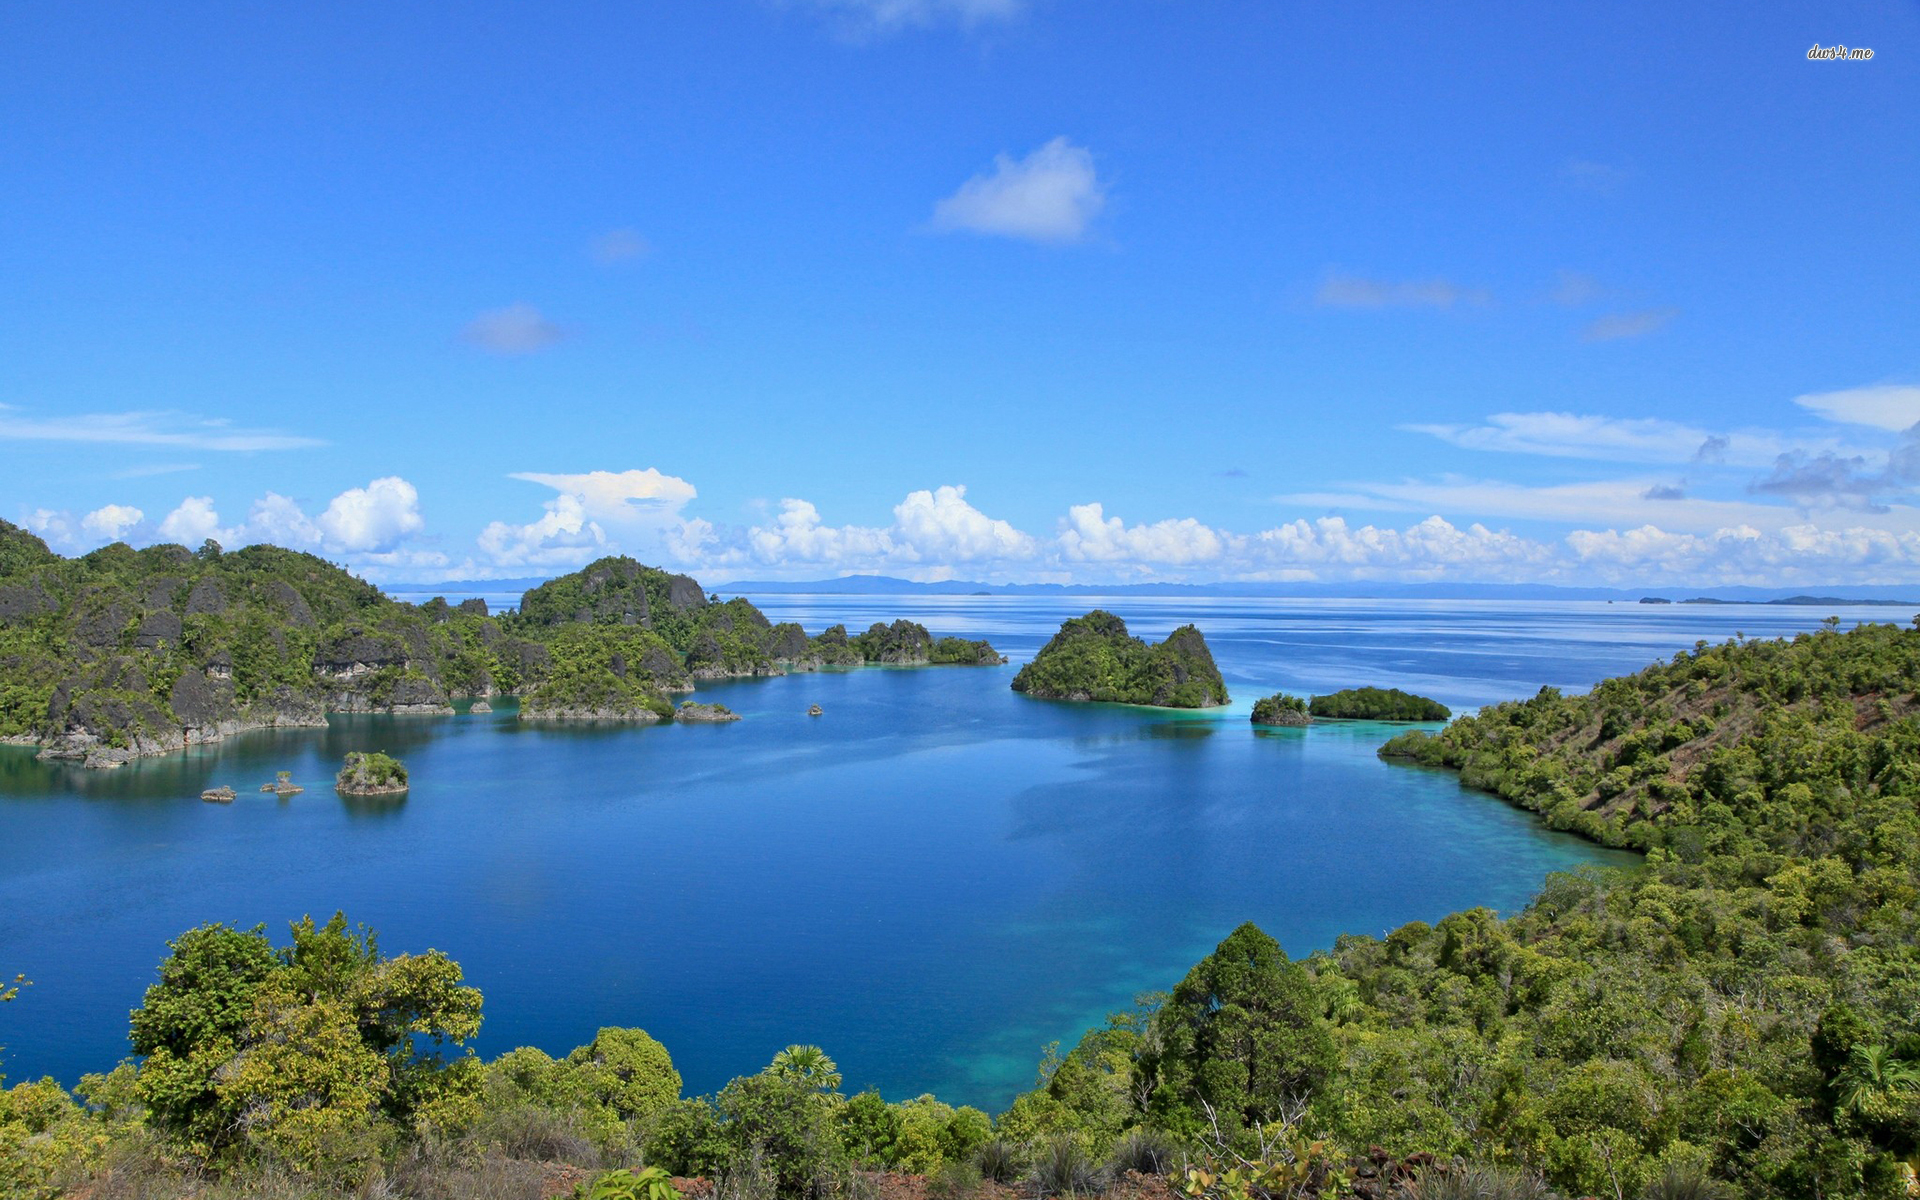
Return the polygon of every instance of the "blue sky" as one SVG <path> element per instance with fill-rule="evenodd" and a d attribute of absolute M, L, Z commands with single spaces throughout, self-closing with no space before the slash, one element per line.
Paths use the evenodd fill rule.
<path fill-rule="evenodd" d="M 868 573 L 1003 580 L 1430 579 L 1699 584 L 1920 583 L 1920 5 L 1909 2 L 1724 6 L 1448 6 L 1032 0 L 714 0 L 672 3 L 129 7 L 82 2 L 8 7 L 0 20 L 0 512 L 72 553 L 112 540 L 270 540 L 317 551 L 383 581 L 547 574 L 617 550 L 719 579 Z M 1868 60 L 1809 61 L 1811 46 L 1872 48 Z"/>

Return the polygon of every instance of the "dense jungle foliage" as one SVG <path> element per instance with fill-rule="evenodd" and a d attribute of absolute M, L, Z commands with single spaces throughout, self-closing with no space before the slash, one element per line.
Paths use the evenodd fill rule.
<path fill-rule="evenodd" d="M 1436 701 L 1397 689 L 1383 689 L 1370 686 L 1343 690 L 1326 695 L 1312 696 L 1308 709 L 1311 715 L 1318 718 L 1413 722 L 1446 721 L 1452 716 L 1450 709 Z"/>
<path fill-rule="evenodd" d="M 1046 698 L 1188 708 L 1220 706 L 1228 702 L 1227 689 L 1201 633 L 1192 624 L 1177 629 L 1155 647 L 1129 634 L 1122 618 L 1103 610 L 1095 610 L 1083 616 L 1069 619 L 1039 653 L 1018 672 L 1011 686 L 1020 693 Z"/>
<path fill-rule="evenodd" d="M 606 558 L 526 592 L 521 610 L 492 617 L 483 602 L 405 604 L 315 556 L 258 544 L 228 553 L 210 541 L 196 551 L 169 544 L 136 550 L 119 543 L 71 560 L 52 553 L 38 537 L 0 520 L 0 737 L 36 742 L 54 754 L 105 765 L 262 725 L 316 725 L 328 711 L 449 712 L 451 700 L 520 693 L 528 716 L 672 716 L 668 693 L 692 690 L 692 680 L 877 663 L 1003 663 L 987 643 L 933 638 L 923 626 L 901 621 L 849 640 L 842 626 L 811 639 L 797 624 L 773 624 L 747 600 L 708 596 L 696 581 L 619 558 Z"/>

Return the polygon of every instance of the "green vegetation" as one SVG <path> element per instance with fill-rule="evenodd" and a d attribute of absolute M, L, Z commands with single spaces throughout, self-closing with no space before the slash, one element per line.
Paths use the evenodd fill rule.
<path fill-rule="evenodd" d="M 409 789 L 408 769 L 398 760 L 382 752 L 350 752 L 336 778 L 336 789 L 347 794 L 381 794 L 402 792 Z"/>
<path fill-rule="evenodd" d="M 459 1048 L 478 1026 L 479 1000 L 443 955 L 382 957 L 367 933 L 301 922 L 289 947 L 218 925 L 179 938 L 132 1024 L 137 1061 L 84 1081 L 75 1099 L 47 1080 L 0 1092 L 0 1170 L 9 1195 L 44 1196 L 138 1178 L 147 1196 L 261 1194 L 262 1181 L 296 1176 L 308 1195 L 369 1194 L 377 1177 L 400 1196 L 498 1193 L 534 1160 L 628 1170 L 591 1184 L 629 1188 L 643 1165 L 716 1179 L 720 1196 L 758 1199 L 857 1194 L 861 1169 L 924 1173 L 937 1200 L 1001 1180 L 1039 1197 L 1097 1191 L 1130 1165 L 1169 1174 L 1187 1200 L 1275 1200 L 1279 1197 L 1897 1197 L 1912 1195 L 1920 1129 L 1920 630 L 1866 626 L 1775 641 L 1704 646 L 1575 698 L 1548 691 L 1382 747 L 1388 757 L 1450 769 L 1565 828 L 1646 853 L 1636 869 L 1550 876 L 1534 905 L 1510 919 L 1480 908 L 1373 937 L 1349 936 L 1298 962 L 1251 924 L 1235 930 L 1165 997 L 1151 996 L 1042 1062 L 1039 1080 L 997 1119 L 929 1097 L 890 1103 L 871 1092 L 845 1096 L 835 1063 L 819 1047 L 795 1046 L 709 1097 L 685 1099 L 665 1049 L 637 1030 L 607 1030 L 562 1060 L 522 1048 L 483 1065 Z"/>
<path fill-rule="evenodd" d="M 38 537 L 0 520 L 0 738 L 33 741 L 47 754 L 107 766 L 264 726 L 321 726 L 327 711 L 451 713 L 451 701 L 520 693 L 523 715 L 533 719 L 669 720 L 674 712 L 665 695 L 691 690 L 694 679 L 769 674 L 875 662 L 988 664 L 1005 661 L 985 643 L 933 637 L 916 623 L 899 622 L 850 640 L 841 626 L 810 639 L 798 624 L 773 624 L 747 600 L 707 597 L 695 580 L 611 557 L 528 591 L 519 611 L 491 617 L 483 602 L 404 604 L 317 557 L 259 544 L 229 554 L 210 541 L 194 552 L 174 544 L 135 550 L 119 543 L 71 560 L 52 553 Z"/>
<path fill-rule="evenodd" d="M 1313 717 L 1320 718 L 1410 722 L 1432 722 L 1449 720 L 1451 710 L 1436 701 L 1397 689 L 1362 687 L 1312 697 L 1308 710 Z"/>
<path fill-rule="evenodd" d="M 1280 726 L 1302 726 L 1310 723 L 1307 699 L 1286 693 L 1277 693 L 1256 701 L 1251 714 L 1251 723 L 1257 725 Z"/>
<path fill-rule="evenodd" d="M 1069 619 L 1041 651 L 1019 671 L 1011 685 L 1015 691 L 1042 698 L 1111 702 L 1165 707 L 1196 708 L 1224 705 L 1228 699 L 1225 685 L 1200 632 L 1193 625 L 1182 626 L 1156 647 L 1129 635 L 1122 619 L 1097 609 L 1082 617 Z"/>

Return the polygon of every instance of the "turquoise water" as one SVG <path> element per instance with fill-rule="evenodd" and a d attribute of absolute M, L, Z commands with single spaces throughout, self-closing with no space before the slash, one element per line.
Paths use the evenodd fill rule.
<path fill-rule="evenodd" d="M 0 972 L 24 971 L 36 984 L 0 1013 L 1 1065 L 12 1079 L 106 1069 L 125 1054 L 125 1025 L 171 935 L 206 920 L 269 924 L 340 909 L 377 929 L 388 951 L 442 948 L 486 994 L 483 1054 L 529 1043 L 562 1053 L 606 1024 L 642 1025 L 668 1045 L 692 1092 L 711 1090 L 797 1040 L 826 1046 L 854 1088 L 874 1084 L 891 1098 L 926 1092 L 995 1109 L 1030 1082 L 1043 1044 L 1077 1034 L 1141 990 L 1167 987 L 1238 922 L 1255 919 L 1295 954 L 1476 904 L 1521 908 L 1549 871 L 1624 859 L 1568 838 L 1440 773 L 1383 765 L 1373 754 L 1392 729 L 1359 723 L 1256 733 L 1245 716 L 1258 694 L 1392 683 L 1465 709 L 1553 684 L 1573 689 L 1738 628 L 1753 636 L 1813 627 L 1823 611 L 1440 603 L 1109 600 L 1145 636 L 1194 619 L 1207 634 L 1236 699 L 1232 710 L 1196 715 L 1028 700 L 1007 689 L 1015 668 L 867 669 L 702 687 L 746 717 L 735 725 L 593 730 L 521 729 L 510 710 L 442 718 L 336 717 L 326 731 L 267 732 L 109 773 L 36 763 L 28 750 L 0 747 Z M 772 618 L 857 625 L 904 615 L 1028 658 L 1082 599 L 781 597 L 763 601 Z M 346 751 L 376 747 L 407 759 L 415 787 L 403 801 L 346 802 L 330 791 L 330 774 Z M 309 790 L 286 801 L 252 790 L 282 768 Z M 231 807 L 201 803 L 199 790 L 224 782 L 242 793 Z"/>

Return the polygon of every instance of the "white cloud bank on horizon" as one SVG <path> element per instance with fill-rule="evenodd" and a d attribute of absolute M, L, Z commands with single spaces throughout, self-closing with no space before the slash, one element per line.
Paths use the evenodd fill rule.
<path fill-rule="evenodd" d="M 996 157 L 993 173 L 973 176 L 952 195 L 936 203 L 930 225 L 933 230 L 1007 237 L 1043 243 L 1064 244 L 1081 240 L 1106 203 L 1106 185 L 1098 178 L 1091 152 L 1059 135 L 1018 161 L 1003 153 Z"/>

